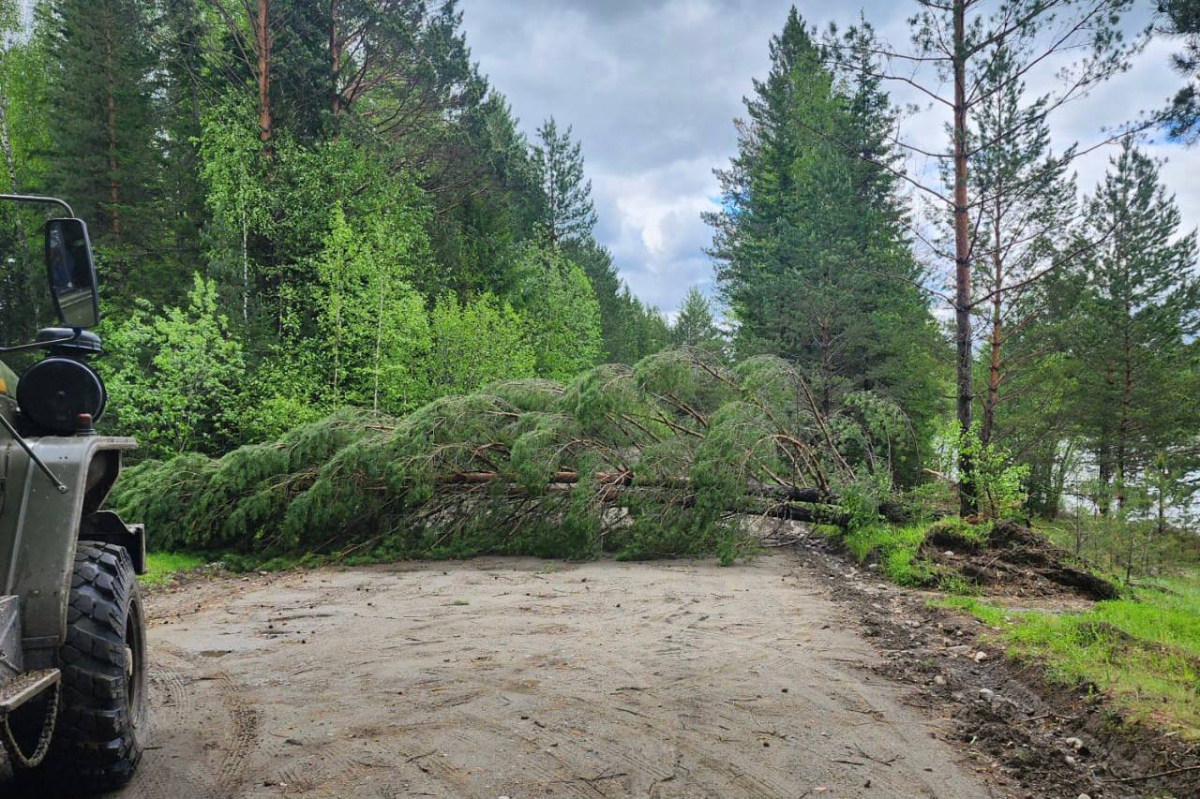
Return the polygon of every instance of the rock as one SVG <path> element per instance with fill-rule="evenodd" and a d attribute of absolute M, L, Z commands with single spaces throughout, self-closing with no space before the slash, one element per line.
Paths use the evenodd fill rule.
<path fill-rule="evenodd" d="M 1065 743 L 1070 746 L 1077 751 L 1083 748 L 1084 744 L 1082 740 L 1076 737 L 1070 737 L 1065 739 Z"/>
<path fill-rule="evenodd" d="M 1079 795 L 1078 799 L 1091 799 L 1090 795 L 1086 794 L 1087 793 L 1083 793 Z"/>
<path fill-rule="evenodd" d="M 995 697 L 995 692 L 990 689 L 984 688 L 979 690 L 979 695 L 984 701 L 992 702 Z"/>
<path fill-rule="evenodd" d="M 934 684 L 938 686 L 946 686 L 946 681 L 944 677 L 940 675 L 934 676 Z"/>
<path fill-rule="evenodd" d="M 1078 764 L 1075 758 L 1071 756 L 1066 756 L 1065 761 L 1068 766 L 1074 767 Z"/>
<path fill-rule="evenodd" d="M 978 651 L 974 656 L 975 662 L 980 663 L 987 659 L 987 654 L 982 651 Z"/>

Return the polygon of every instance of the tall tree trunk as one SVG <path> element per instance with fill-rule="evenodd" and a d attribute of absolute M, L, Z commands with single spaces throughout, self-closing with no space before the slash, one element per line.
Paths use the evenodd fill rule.
<path fill-rule="evenodd" d="M 242 304 L 243 322 L 248 325 L 250 288 L 250 271 L 248 251 L 248 241 L 249 235 L 247 211 L 245 198 L 242 194 L 242 190 L 239 186 L 239 200 L 241 219 L 242 271 L 242 289 L 243 293 Z"/>
<path fill-rule="evenodd" d="M 1101 440 L 1097 448 L 1098 481 L 1100 485 L 1100 489 L 1097 499 L 1097 513 L 1102 516 L 1107 516 L 1110 509 L 1109 488 L 1112 479 L 1111 446 L 1109 439 L 1109 430 L 1104 430 Z"/>
<path fill-rule="evenodd" d="M 341 110 L 339 82 L 342 57 L 342 43 L 338 34 L 339 28 L 339 0 L 330 0 L 330 32 L 329 49 L 331 64 L 331 111 L 335 127 Z"/>
<path fill-rule="evenodd" d="M 1156 533 L 1160 538 L 1164 536 L 1166 531 L 1165 512 L 1165 484 L 1169 476 L 1160 473 L 1156 501 L 1157 512 L 1156 529 Z"/>
<path fill-rule="evenodd" d="M 1004 270 L 1000 244 L 1002 219 L 1000 194 L 1002 189 L 997 186 L 993 215 L 993 252 L 992 256 L 993 278 L 991 305 L 991 329 L 989 339 L 990 350 L 988 383 L 980 436 L 981 444 L 988 445 L 991 440 L 997 406 L 1001 379 L 1001 359 L 1003 291 Z"/>
<path fill-rule="evenodd" d="M 103 21 L 104 29 L 105 64 L 107 97 L 108 171 L 109 175 L 110 227 L 116 244 L 120 246 L 121 240 L 120 188 L 118 179 L 116 102 L 115 93 L 115 71 L 112 8 L 106 4 Z"/>
<path fill-rule="evenodd" d="M 272 42 L 269 14 L 269 0 L 257 0 L 257 16 L 254 28 L 255 42 L 255 50 L 257 58 L 257 83 L 258 97 L 259 133 L 264 155 L 268 158 L 273 157 L 273 148 L 272 139 L 273 131 L 270 95 L 270 62 Z"/>
<path fill-rule="evenodd" d="M 1133 380 L 1132 347 L 1130 332 L 1131 316 L 1131 308 L 1128 301 L 1125 306 L 1125 322 L 1123 336 L 1123 355 L 1124 367 L 1121 412 L 1118 430 L 1116 453 L 1116 486 L 1118 511 L 1124 511 L 1126 496 L 1125 484 L 1127 473 L 1127 442 L 1131 412 Z"/>
<path fill-rule="evenodd" d="M 954 81 L 953 156 L 955 178 L 954 191 L 954 222 L 956 263 L 955 284 L 957 418 L 962 436 L 969 435 L 971 430 L 973 393 L 972 380 L 972 340 L 970 234 L 967 187 L 968 172 L 967 131 L 965 13 L 966 0 L 953 0 L 953 77 Z M 963 515 L 973 514 L 977 509 L 976 488 L 973 477 L 974 467 L 969 453 L 960 448 L 958 468 L 960 481 L 959 493 L 960 511 Z"/>

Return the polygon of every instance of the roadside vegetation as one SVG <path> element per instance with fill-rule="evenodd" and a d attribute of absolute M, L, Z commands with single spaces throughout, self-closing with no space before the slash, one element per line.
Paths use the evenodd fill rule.
<path fill-rule="evenodd" d="M 1159 579 L 1138 588 L 1129 587 L 1123 599 L 1099 602 L 1087 612 L 1013 611 L 985 599 L 966 597 L 949 598 L 942 604 L 971 613 L 993 629 L 994 640 L 1006 647 L 1011 656 L 1042 665 L 1051 680 L 1072 688 L 1088 686 L 1105 697 L 1126 719 L 1151 725 L 1179 735 L 1184 740 L 1200 740 L 1200 704 L 1197 694 L 1200 683 L 1200 572 Z"/>
<path fill-rule="evenodd" d="M 175 576 L 200 568 L 208 563 L 208 559 L 195 553 L 171 551 L 153 551 L 147 553 L 146 568 L 146 573 L 139 578 L 144 585 L 155 588 L 167 585 Z"/>

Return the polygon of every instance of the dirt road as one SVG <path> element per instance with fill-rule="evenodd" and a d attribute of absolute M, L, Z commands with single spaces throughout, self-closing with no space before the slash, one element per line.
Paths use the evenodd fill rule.
<path fill-rule="evenodd" d="M 984 798 L 992 793 L 948 745 L 933 736 L 939 724 L 904 703 L 904 690 L 862 670 L 875 655 L 849 627 L 847 616 L 798 576 L 792 556 L 780 552 L 731 569 L 698 562 L 556 565 L 530 560 L 499 559 L 217 580 L 158 595 L 151 600 L 154 745 L 122 799 L 230 799 L 234 797 L 445 797 L 449 799 L 555 797 L 712 797 L 722 799 L 783 797 Z"/>

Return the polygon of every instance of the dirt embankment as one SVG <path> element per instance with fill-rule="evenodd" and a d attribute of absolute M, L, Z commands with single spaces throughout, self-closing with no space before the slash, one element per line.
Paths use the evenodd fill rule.
<path fill-rule="evenodd" d="M 1115 599 L 1118 594 L 1116 586 L 1071 561 L 1069 554 L 1029 528 L 1009 521 L 995 523 L 984 542 L 959 535 L 953 525 L 933 525 L 919 551 L 919 556 L 939 566 L 951 569 L 985 592 L 996 591 L 1008 597 L 1045 597 L 1076 596 L 1092 600 Z"/>
<path fill-rule="evenodd" d="M 467 563 L 314 572 L 201 582 L 151 599 L 155 741 L 134 784 L 120 795 L 142 799 L 231 799 L 235 797 L 481 797 L 630 797 L 744 799 L 819 797 L 942 797 L 950 799 L 1013 795 L 989 785 L 948 741 L 947 724 L 907 704 L 909 691 L 866 669 L 882 663 L 850 614 L 794 572 L 799 562 L 787 552 L 728 568 L 694 562 L 628 564 L 597 562 L 565 567 L 532 560 L 485 559 Z"/>
<path fill-rule="evenodd" d="M 1200 797 L 1200 748 L 1150 730 L 1126 725 L 1086 686 L 1051 685 L 1037 664 L 1018 664 L 1005 657 L 985 626 L 973 618 L 929 605 L 935 595 L 895 588 L 880 583 L 871 570 L 852 566 L 823 539 L 807 538 L 798 543 L 802 574 L 856 614 L 866 635 L 883 655 L 883 662 L 873 667 L 876 674 L 916 689 L 910 699 L 947 723 L 952 739 L 986 771 L 991 781 L 1016 796 L 1112 799 Z M 1070 564 L 1064 552 L 1023 527 L 999 524 L 984 547 L 953 537 L 931 533 L 922 549 L 924 555 L 969 577 L 998 603 L 1053 612 L 1079 611 L 1114 593 L 1112 585 Z"/>

